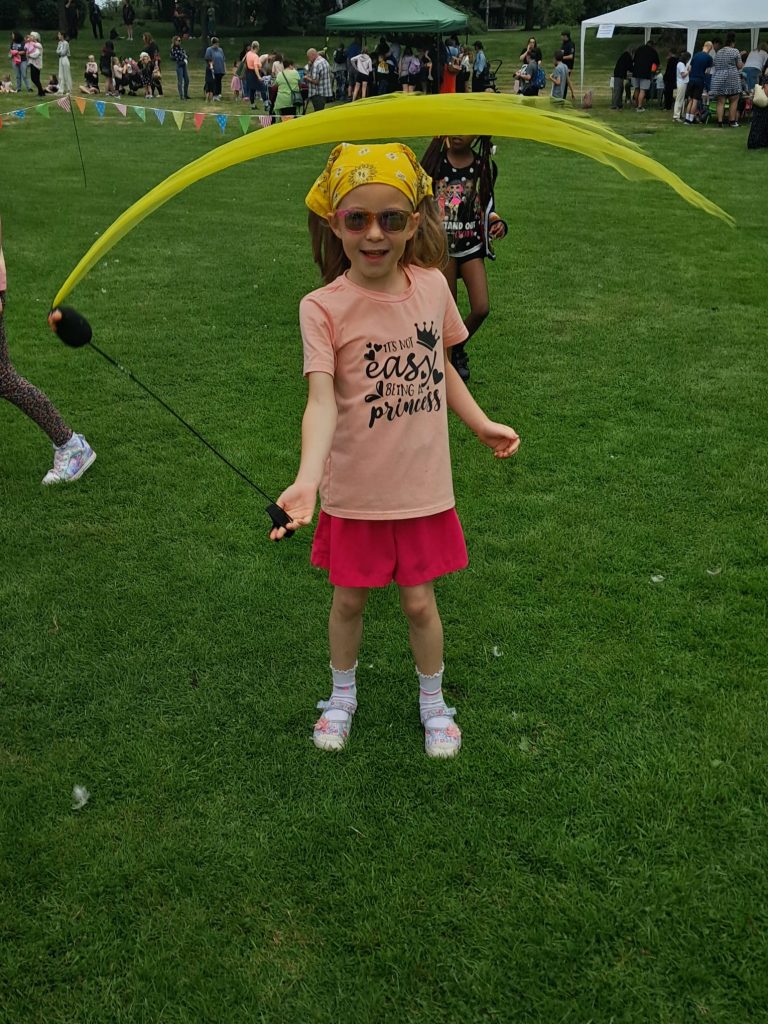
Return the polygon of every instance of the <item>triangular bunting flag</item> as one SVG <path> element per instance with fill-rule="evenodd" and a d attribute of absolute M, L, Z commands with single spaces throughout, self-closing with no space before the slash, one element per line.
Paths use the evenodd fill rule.
<path fill-rule="evenodd" d="M 160 124 L 163 126 L 166 115 L 166 110 L 161 108 L 152 108 L 155 115 Z"/>
<path fill-rule="evenodd" d="M 271 115 L 259 115 L 259 121 L 262 127 L 266 127 L 272 125 L 272 119 Z"/>
<path fill-rule="evenodd" d="M 146 122 L 146 112 L 145 108 L 135 105 L 132 108 L 138 117 L 144 122 Z"/>
<path fill-rule="evenodd" d="M 175 122 L 178 129 L 181 130 L 183 125 L 184 119 L 184 112 L 173 110 L 172 113 Z"/>
<path fill-rule="evenodd" d="M 125 117 L 127 112 L 127 106 L 122 103 L 115 103 L 114 105 L 120 114 Z"/>
<path fill-rule="evenodd" d="M 199 130 L 201 127 L 205 118 L 205 114 L 199 112 L 194 114 L 194 122 L 196 130 L 200 131 Z"/>
<path fill-rule="evenodd" d="M 35 108 L 38 113 L 42 116 L 46 118 L 50 118 L 50 109 L 48 104 L 40 104 Z"/>
<path fill-rule="evenodd" d="M 228 119 L 228 115 L 224 114 L 217 114 L 216 119 L 223 134 L 225 132 Z"/>
<path fill-rule="evenodd" d="M 238 120 L 243 134 L 247 134 L 250 124 L 250 115 L 239 115 Z"/>
<path fill-rule="evenodd" d="M 75 102 L 80 113 L 83 114 L 85 110 L 86 106 L 86 102 L 84 98 L 80 97 L 75 97 Z"/>
<path fill-rule="evenodd" d="M 15 111 L 11 112 L 11 115 L 16 117 L 18 119 L 24 119 L 26 115 L 26 109 L 20 109 Z"/>
<path fill-rule="evenodd" d="M 291 120 L 295 118 L 295 115 L 291 114 L 287 114 L 289 115 L 281 115 L 281 121 L 287 121 Z"/>
<path fill-rule="evenodd" d="M 106 105 L 104 101 L 96 101 L 95 105 L 99 118 L 103 118 L 105 113 Z"/>
<path fill-rule="evenodd" d="M 71 109 L 70 101 L 69 96 L 63 96 L 57 100 L 57 104 L 60 108 L 69 113 Z"/>
<path fill-rule="evenodd" d="M 2 129 L 3 122 L 2 121 L 2 116 L 0 116 L 0 129 Z"/>

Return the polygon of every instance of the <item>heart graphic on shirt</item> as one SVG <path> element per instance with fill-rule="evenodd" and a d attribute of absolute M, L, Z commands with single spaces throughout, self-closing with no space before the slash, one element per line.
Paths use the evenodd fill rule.
<path fill-rule="evenodd" d="M 443 380 L 444 374 L 436 369 L 433 369 L 433 380 L 435 384 L 439 384 Z"/>
<path fill-rule="evenodd" d="M 381 350 L 383 346 L 380 344 L 374 344 L 373 347 L 376 352 L 381 351 Z"/>
<path fill-rule="evenodd" d="M 374 361 L 376 358 L 375 352 L 373 350 L 365 351 L 363 358 L 369 361 Z"/>

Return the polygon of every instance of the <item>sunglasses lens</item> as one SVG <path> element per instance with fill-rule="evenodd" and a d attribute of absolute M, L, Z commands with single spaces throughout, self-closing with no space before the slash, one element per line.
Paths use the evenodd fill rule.
<path fill-rule="evenodd" d="M 370 219 L 366 211 L 358 210 L 350 210 L 344 214 L 344 223 L 348 231 L 353 232 L 362 232 L 367 226 Z"/>
<path fill-rule="evenodd" d="M 402 232 L 406 227 L 408 223 L 409 217 L 408 213 L 398 210 L 383 211 L 379 216 L 379 222 L 382 228 L 385 232 L 396 233 Z"/>

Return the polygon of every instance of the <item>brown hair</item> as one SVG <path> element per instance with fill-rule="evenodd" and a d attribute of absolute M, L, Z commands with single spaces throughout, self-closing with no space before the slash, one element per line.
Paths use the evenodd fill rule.
<path fill-rule="evenodd" d="M 441 269 L 447 264 L 447 243 L 442 221 L 439 215 L 436 203 L 432 195 L 423 199 L 417 208 L 420 218 L 416 233 L 407 243 L 400 263 L 405 266 L 412 265 L 427 268 L 435 267 Z M 349 268 L 350 263 L 344 252 L 342 242 L 332 231 L 326 219 L 310 210 L 308 224 L 314 261 L 319 266 L 324 284 L 329 284 L 343 274 Z"/>

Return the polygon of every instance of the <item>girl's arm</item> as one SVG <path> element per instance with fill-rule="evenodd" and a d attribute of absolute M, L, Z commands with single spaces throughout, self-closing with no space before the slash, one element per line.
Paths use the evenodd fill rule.
<path fill-rule="evenodd" d="M 333 376 L 323 372 L 309 372 L 308 377 L 308 398 L 302 422 L 302 441 L 300 466 L 294 483 L 284 490 L 277 499 L 277 504 L 285 510 L 293 521 L 292 530 L 310 523 L 314 514 L 317 492 L 336 428 L 337 412 Z M 270 531 L 270 540 L 280 540 L 287 532 L 285 528 L 281 527 Z"/>
<path fill-rule="evenodd" d="M 520 438 L 511 427 L 490 420 L 476 402 L 450 361 L 446 359 L 445 372 L 448 407 L 473 431 L 481 442 L 492 449 L 496 458 L 506 458 L 516 454 L 520 444 Z"/>

